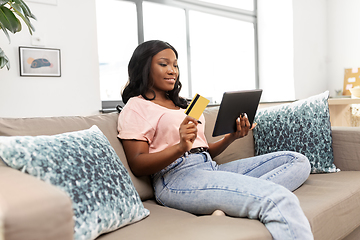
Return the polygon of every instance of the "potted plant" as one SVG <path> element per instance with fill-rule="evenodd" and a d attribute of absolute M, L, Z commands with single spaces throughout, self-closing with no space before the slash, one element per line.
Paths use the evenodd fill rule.
<path fill-rule="evenodd" d="M 36 20 L 36 18 L 31 12 L 29 8 L 23 0 L 0 0 L 0 28 L 4 33 L 8 39 L 10 44 L 10 37 L 9 32 L 14 34 L 22 30 L 22 25 L 19 19 L 22 19 L 27 26 L 31 35 L 35 30 L 33 26 L 30 22 L 30 18 Z M 8 58 L 0 47 L 0 69 L 6 66 L 9 71 L 10 68 L 10 63 Z"/>

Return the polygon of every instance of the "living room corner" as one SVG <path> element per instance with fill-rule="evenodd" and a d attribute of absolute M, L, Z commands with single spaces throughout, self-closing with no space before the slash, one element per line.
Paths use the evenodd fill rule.
<path fill-rule="evenodd" d="M 0 117 L 24 117 L 47 116 L 89 115 L 98 113 L 101 106 L 99 87 L 99 75 L 95 11 L 95 2 L 83 0 L 79 1 L 60 0 L 54 1 L 31 1 L 25 1 L 38 20 L 32 22 L 36 30 L 31 36 L 23 23 L 23 30 L 15 34 L 10 34 L 11 40 L 10 45 L 4 34 L 0 33 L 0 45 L 10 60 L 11 66 L 10 71 L 5 68 L 0 71 Z M 51 48 L 60 49 L 61 63 L 61 77 L 25 77 L 19 75 L 19 46 L 42 48 Z M 40 39 L 40 41 L 34 43 L 35 39 Z"/>
<path fill-rule="evenodd" d="M 360 128 L 354 125 L 353 103 L 360 105 L 360 97 L 337 94 L 344 90 L 344 69 L 360 70 L 360 41 L 358 13 L 360 0 L 248 0 L 250 9 L 221 5 L 227 2 L 237 3 L 246 1 L 199 0 L 24 0 L 38 20 L 32 22 L 36 31 L 31 36 L 26 28 L 11 36 L 11 42 L 0 32 L 0 46 L 10 60 L 11 68 L 0 69 L 0 240 L 137 240 L 142 239 L 171 240 L 224 240 L 283 240 L 282 235 L 294 240 L 299 232 L 302 240 L 360 240 Z M 181 79 L 189 96 L 208 84 L 217 95 L 226 87 L 233 91 L 240 87 L 249 86 L 262 89 L 265 100 L 259 103 L 258 96 L 252 109 L 254 125 L 249 124 L 247 114 L 237 113 L 233 128 L 219 137 L 214 134 L 220 103 L 215 101 L 206 107 L 200 103 L 209 102 L 200 91 L 191 104 L 175 94 L 180 72 L 187 67 Z M 118 48 L 128 49 L 132 55 L 135 45 L 146 42 L 133 57 L 128 71 L 138 73 L 136 80 L 154 84 L 145 91 L 161 97 L 148 100 L 137 92 L 129 90 L 125 109 L 115 108 L 120 99 L 120 87 L 114 81 L 127 81 L 128 59 L 119 61 L 123 54 Z M 178 40 L 182 29 L 183 44 L 179 48 L 187 54 L 184 68 L 179 67 L 177 48 L 164 41 L 147 41 L 157 29 L 166 37 Z M 113 74 L 109 85 L 118 99 L 109 99 L 111 111 L 106 113 L 101 111 L 105 99 L 102 94 L 102 71 L 104 67 Z M 133 35 L 132 44 L 118 44 L 119 40 L 131 37 L 120 30 L 112 39 L 108 32 L 130 27 Z M 45 52 L 46 58 L 33 59 L 22 50 Z M 105 52 L 110 60 L 100 57 L 104 40 L 112 40 Z M 130 5 L 134 17 L 128 21 L 124 5 Z M 209 54 L 196 59 L 195 46 Z M 189 169 L 198 164 L 207 177 Z M 53 67 L 55 71 L 38 71 L 30 68 Z M 182 28 L 173 22 L 175 15 L 182 19 Z M 217 33 L 223 33 L 225 42 L 216 42 Z M 185 175 L 191 175 L 192 182 L 183 186 Z M 225 35 L 238 27 L 242 29 L 235 35 Z M 191 66 L 201 69 L 192 77 Z M 119 65 L 126 74 L 117 76 Z M 122 19 L 120 27 L 111 17 Z M 180 117 L 185 118 L 180 125 L 174 124 Z M 99 19 L 100 6 L 103 12 L 101 25 Z M 26 73 L 20 71 L 25 64 L 28 68 Z M 202 186 L 195 188 L 195 182 L 203 182 Z M 146 56 L 146 61 L 139 60 L 138 56 Z M 242 72 L 251 72 L 249 79 Z M 266 15 L 275 17 L 268 22 Z M 200 114 L 185 116 L 194 111 Z M 165 127 L 159 131 L 160 121 Z M 180 202 L 185 208 L 175 207 Z M 108 7 L 110 2 L 118 7 Z M 206 175 L 217 172 L 221 175 Z"/>

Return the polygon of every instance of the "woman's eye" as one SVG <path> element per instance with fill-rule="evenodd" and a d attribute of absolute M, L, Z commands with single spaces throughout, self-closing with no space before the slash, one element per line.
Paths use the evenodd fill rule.
<path fill-rule="evenodd" d="M 163 67 L 166 67 L 168 65 L 166 64 L 160 63 L 159 65 Z"/>

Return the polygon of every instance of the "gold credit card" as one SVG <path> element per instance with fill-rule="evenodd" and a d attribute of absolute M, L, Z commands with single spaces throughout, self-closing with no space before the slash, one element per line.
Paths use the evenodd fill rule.
<path fill-rule="evenodd" d="M 210 101 L 210 100 L 207 99 L 198 94 L 196 94 L 190 103 L 184 113 L 198 120 L 203 112 Z"/>

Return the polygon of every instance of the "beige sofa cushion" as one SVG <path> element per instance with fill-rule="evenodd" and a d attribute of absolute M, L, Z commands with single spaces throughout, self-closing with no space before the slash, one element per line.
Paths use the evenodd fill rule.
<path fill-rule="evenodd" d="M 263 224 L 256 220 L 229 217 L 207 216 L 197 216 L 184 212 L 161 206 L 152 200 L 147 200 L 143 205 L 152 212 L 149 217 L 135 224 L 127 226 L 120 230 L 106 235 L 100 236 L 99 240 L 136 239 L 210 239 L 232 239 L 243 240 L 254 239 L 258 240 L 265 239 L 272 239 L 269 233 Z M 312 174 L 302 187 L 295 191 L 302 207 L 309 221 L 316 240 L 342 239 L 352 232 L 357 230 L 360 220 L 360 216 L 356 210 L 360 208 L 360 172 L 352 171 L 345 172 L 320 174 Z"/>
<path fill-rule="evenodd" d="M 29 175 L 8 167 L 0 166 L 0 224 L 3 224 L 4 232 L 2 233 L 0 228 L 0 239 L 13 240 L 37 240 L 41 239 L 62 240 L 69 240 L 73 239 L 73 229 L 74 225 L 73 216 L 73 210 L 71 201 L 67 194 L 53 186 L 37 179 Z"/>
<path fill-rule="evenodd" d="M 300 201 L 301 206 L 311 225 L 316 240 L 340 239 L 343 238 L 357 228 L 360 221 L 360 215 L 357 209 L 360 209 L 360 172 L 356 171 L 343 171 L 338 173 L 316 174 L 311 174 L 307 181 L 297 190 L 295 192 Z"/>
<path fill-rule="evenodd" d="M 360 140 L 360 128 L 356 127 L 332 127 L 333 146 L 334 158 L 334 163 L 337 167 L 343 171 L 347 171 L 351 170 L 352 171 L 357 170 L 355 171 L 360 171 L 360 154 L 359 150 Z"/>
<path fill-rule="evenodd" d="M 28 135 L 32 136 L 41 135 L 52 135 L 66 132 L 82 130 L 90 128 L 93 125 L 97 125 L 107 138 L 128 171 L 136 189 L 138 192 L 142 200 L 153 198 L 153 192 L 149 177 L 138 178 L 133 175 L 129 168 L 121 143 L 117 136 L 117 123 L 118 113 L 111 113 L 109 114 L 97 115 L 85 117 L 58 117 L 36 118 L 18 118 L 14 119 L 8 118 L 0 118 L 0 136 L 21 136 Z"/>
<path fill-rule="evenodd" d="M 200 240 L 204 239 L 209 240 L 218 240 L 222 239 L 231 240 L 248 240 L 252 239 L 257 240 L 271 240 L 272 238 L 265 226 L 257 220 L 249 220 L 249 219 L 207 215 L 205 216 L 197 216 L 181 211 L 161 206 L 152 200 L 144 201 L 144 206 L 152 212 L 149 217 L 135 224 L 127 226 L 118 231 L 98 237 L 98 240 L 115 240 L 124 239 L 128 240 L 151 239 L 191 240 Z"/>

